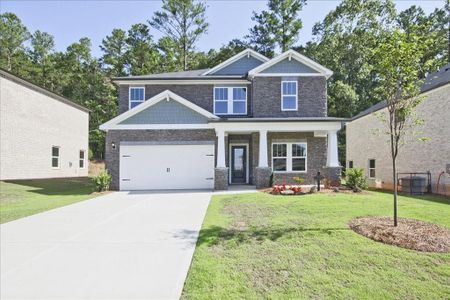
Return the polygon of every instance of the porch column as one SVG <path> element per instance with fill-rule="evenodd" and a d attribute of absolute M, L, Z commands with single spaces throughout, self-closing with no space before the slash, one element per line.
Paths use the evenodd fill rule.
<path fill-rule="evenodd" d="M 259 133 L 259 160 L 258 167 L 268 167 L 268 163 L 267 134 L 267 130 L 260 130 Z"/>
<path fill-rule="evenodd" d="M 225 135 L 224 131 L 220 130 L 218 131 L 216 131 L 217 139 L 218 137 L 217 152 L 217 162 L 216 167 L 219 168 L 224 168 L 226 167 L 225 160 Z"/>
<path fill-rule="evenodd" d="M 335 130 L 329 130 L 328 133 L 327 155 L 327 167 L 340 167 L 340 165 L 338 159 L 338 148 L 337 135 L 337 131 Z"/>

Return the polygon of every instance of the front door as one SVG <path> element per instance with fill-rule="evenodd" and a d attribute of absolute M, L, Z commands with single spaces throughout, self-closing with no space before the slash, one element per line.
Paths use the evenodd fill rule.
<path fill-rule="evenodd" d="M 246 175 L 247 163 L 247 147 L 242 145 L 240 146 L 231 146 L 231 183 L 246 183 L 246 179 L 247 173 Z"/>

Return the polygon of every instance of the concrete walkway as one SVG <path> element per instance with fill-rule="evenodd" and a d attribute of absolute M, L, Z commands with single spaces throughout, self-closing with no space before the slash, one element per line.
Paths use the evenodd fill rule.
<path fill-rule="evenodd" d="M 98 299 L 177 299 L 181 295 L 183 284 L 189 268 L 200 228 L 211 196 L 211 192 L 118 192 L 35 215 L 1 225 L 1 299 L 60 299 L 64 298 L 77 299 L 83 298 Z"/>

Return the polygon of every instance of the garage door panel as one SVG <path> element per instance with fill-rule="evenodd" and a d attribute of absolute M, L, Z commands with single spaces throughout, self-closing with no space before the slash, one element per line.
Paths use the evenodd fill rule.
<path fill-rule="evenodd" d="M 214 145 L 122 145 L 120 152 L 120 190 L 172 189 L 212 189 L 214 184 Z"/>

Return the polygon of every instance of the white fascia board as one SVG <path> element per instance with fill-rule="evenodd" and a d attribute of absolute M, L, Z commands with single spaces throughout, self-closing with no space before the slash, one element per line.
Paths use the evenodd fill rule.
<path fill-rule="evenodd" d="M 310 122 L 231 122 L 213 122 L 209 123 L 216 131 L 233 132 L 250 132 L 248 131 L 256 132 L 261 130 L 273 132 L 302 132 L 319 131 L 340 130 L 342 126 L 341 122 L 328 122 L 312 121 Z"/>
<path fill-rule="evenodd" d="M 104 124 L 100 126 L 100 129 L 105 131 L 112 130 L 176 130 L 197 129 L 213 129 L 209 124 L 115 124 L 106 126 Z"/>
<path fill-rule="evenodd" d="M 168 90 L 162 92 L 147 100 L 133 108 L 127 111 L 105 123 L 99 126 L 101 130 L 107 130 L 118 125 L 123 121 L 134 115 L 163 100 L 168 101 L 171 99 L 178 102 L 183 105 L 195 111 L 209 119 L 220 119 L 213 114 L 189 101 L 178 95 Z"/>
<path fill-rule="evenodd" d="M 246 56 L 251 56 L 263 62 L 264 63 L 270 60 L 268 58 L 257 52 L 249 48 L 244 50 L 230 58 L 202 74 L 203 75 L 207 75 L 216 72 L 221 69 Z"/>
<path fill-rule="evenodd" d="M 173 84 L 180 85 L 194 85 L 192 84 L 199 85 L 204 84 L 208 85 L 221 84 L 251 84 L 251 81 L 243 79 L 202 79 L 198 80 L 186 78 L 184 79 L 173 79 L 168 80 L 162 79 L 152 79 L 130 80 L 114 80 L 113 83 L 120 85 L 128 85 L 132 86 L 137 85 L 169 85 Z"/>
<path fill-rule="evenodd" d="M 329 78 L 333 73 L 332 71 L 314 61 L 299 53 L 291 49 L 290 49 L 274 58 L 253 69 L 248 72 L 249 77 L 252 77 L 264 70 L 287 58 L 296 60 L 317 71 L 327 78 Z M 277 76 L 286 76 L 281 74 L 277 74 Z M 292 74 L 289 76 L 297 76 Z"/>
<path fill-rule="evenodd" d="M 258 73 L 253 75 L 255 77 L 275 77 L 279 76 L 286 77 L 325 77 L 327 76 L 321 73 Z"/>

